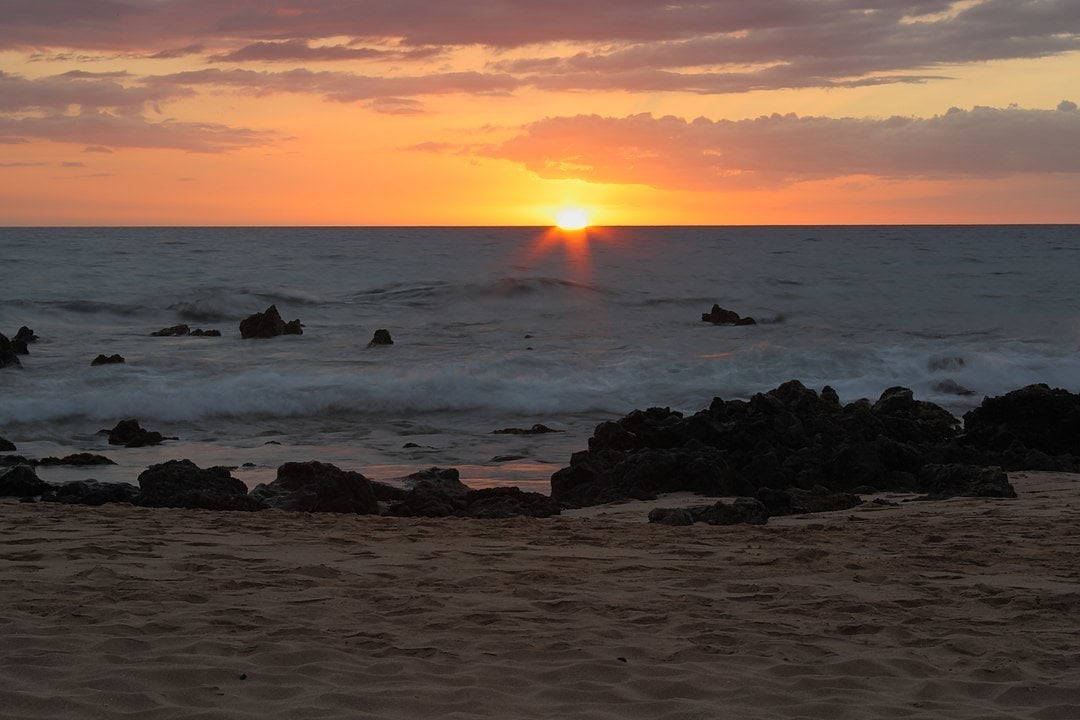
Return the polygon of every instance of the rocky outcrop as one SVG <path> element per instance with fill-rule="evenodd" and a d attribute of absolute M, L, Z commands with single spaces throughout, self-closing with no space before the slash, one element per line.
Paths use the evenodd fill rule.
<path fill-rule="evenodd" d="M 703 313 L 701 317 L 702 321 L 709 322 L 716 325 L 734 325 L 738 326 L 753 325 L 757 324 L 755 320 L 751 317 L 744 317 L 733 311 L 721 307 L 717 304 L 714 304 L 709 312 Z"/>
<path fill-rule="evenodd" d="M 139 493 L 139 489 L 129 483 L 111 483 L 101 482 L 91 479 L 74 481 L 51 487 L 41 498 L 44 501 L 93 506 L 99 506 L 112 503 L 133 503 Z"/>
<path fill-rule="evenodd" d="M 75 453 L 60 457 L 43 457 L 35 463 L 40 466 L 86 466 L 109 465 L 116 465 L 116 463 L 107 457 L 101 455 L 89 453 Z"/>
<path fill-rule="evenodd" d="M 242 338 L 270 338 L 282 335 L 291 334 L 299 335 L 303 334 L 302 326 L 299 319 L 286 323 L 281 317 L 275 305 L 271 305 L 263 312 L 250 315 L 241 322 L 239 327 Z"/>
<path fill-rule="evenodd" d="M 0 497 L 12 497 L 27 498 L 39 496 L 48 491 L 51 486 L 38 477 L 32 466 L 19 464 L 0 472 Z"/>
<path fill-rule="evenodd" d="M 368 347 L 391 345 L 394 343 L 388 330 L 386 329 L 377 329 L 374 333 L 372 340 L 369 342 Z"/>
<path fill-rule="evenodd" d="M 537 434 L 560 433 L 564 431 L 551 428 L 545 425 L 537 423 L 530 428 L 519 428 L 511 427 L 492 431 L 493 434 L 533 435 Z"/>
<path fill-rule="evenodd" d="M 259 484 L 251 493 L 252 497 L 270 507 L 288 511 L 369 514 L 377 514 L 379 509 L 372 483 L 360 473 L 342 470 L 331 464 L 313 461 L 286 463 L 278 468 L 275 480 L 268 484 Z"/>
<path fill-rule="evenodd" d="M 523 491 L 516 487 L 503 487 L 474 490 L 460 482 L 458 471 L 454 469 L 431 468 L 411 475 L 406 479 L 407 491 L 404 498 L 390 506 L 388 514 L 403 517 L 447 517 L 451 516 L 482 519 L 505 518 L 521 516 L 534 517 L 547 517 L 560 514 L 561 509 L 557 503 L 545 495 Z"/>
<path fill-rule="evenodd" d="M 0 452 L 13 452 L 17 450 L 17 447 L 11 442 L 0 436 Z"/>
<path fill-rule="evenodd" d="M 127 419 L 120 422 L 108 432 L 108 443 L 112 445 L 120 445 L 130 448 L 141 447 L 160 444 L 165 438 L 158 432 L 144 430 L 135 419 Z"/>
<path fill-rule="evenodd" d="M 932 500 L 940 500 L 958 496 L 973 497 L 1016 498 L 1016 493 L 1007 476 L 999 467 L 981 467 L 959 464 L 949 464 L 945 465 L 931 464 L 923 467 L 920 472 L 920 488 L 928 494 L 919 499 Z"/>
<path fill-rule="evenodd" d="M 900 387 L 888 388 L 874 404 L 864 399 L 842 407 L 833 392 L 816 393 L 794 380 L 769 392 L 756 395 L 747 401 L 714 399 L 709 408 L 688 417 L 664 407 L 635 411 L 618 421 L 599 424 L 590 439 L 588 449 L 572 454 L 570 465 L 551 476 L 552 497 L 569 508 L 627 499 L 651 499 L 661 492 L 690 491 L 705 495 L 755 497 L 760 489 L 810 491 L 819 486 L 834 494 L 856 489 L 927 492 L 927 480 L 920 472 L 930 463 L 958 462 L 953 458 L 960 450 L 959 420 L 932 403 L 915 400 L 911 391 Z M 960 464 L 986 465 L 985 457 L 968 452 Z M 1064 402 L 1055 412 L 1066 425 L 1070 406 Z"/>
<path fill-rule="evenodd" d="M 96 366 L 110 364 L 120 364 L 125 363 L 125 358 L 119 354 L 115 354 L 110 356 L 106 356 L 103 354 L 99 354 L 95 359 L 90 362 L 91 366 Z"/>
<path fill-rule="evenodd" d="M 21 367 L 21 362 L 16 351 L 16 347 L 14 343 L 1 333 L 0 336 L 0 368 L 11 367 Z"/>
<path fill-rule="evenodd" d="M 151 333 L 151 337 L 175 337 L 188 336 L 211 337 L 221 337 L 221 331 L 215 330 L 192 329 L 186 324 L 178 324 Z"/>
<path fill-rule="evenodd" d="M 1033 450 L 1050 455 L 1080 456 L 1080 396 L 1061 389 L 1052 389 L 1046 384 L 1036 384 L 993 398 L 986 398 L 979 407 L 965 414 L 963 443 L 970 447 L 999 452 Z"/>
<path fill-rule="evenodd" d="M 139 492 L 133 499 L 134 504 L 149 507 L 170 507 L 215 510 L 255 511 L 265 509 L 267 504 L 249 495 L 244 482 L 232 477 L 228 468 L 220 467 L 200 468 L 189 460 L 184 459 L 150 466 L 138 476 Z"/>

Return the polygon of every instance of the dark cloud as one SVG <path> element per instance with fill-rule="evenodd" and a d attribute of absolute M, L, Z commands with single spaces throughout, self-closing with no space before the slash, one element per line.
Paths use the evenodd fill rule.
<path fill-rule="evenodd" d="M 193 94 L 189 88 L 164 86 L 150 87 L 137 84 L 126 84 L 119 81 L 127 77 L 126 73 L 93 73 L 77 71 L 42 78 L 32 79 L 0 71 L 0 113 L 20 112 L 30 110 L 61 110 L 74 106 L 97 109 L 107 108 L 124 112 L 138 112 L 150 105 Z"/>
<path fill-rule="evenodd" d="M 520 135 L 500 145 L 482 150 L 480 154 L 514 161 L 547 178 L 578 178 L 597 182 L 645 184 L 665 188 L 713 189 L 781 186 L 799 181 L 862 175 L 895 178 L 995 177 L 1024 173 L 1080 173 L 1080 113 L 1073 111 L 978 107 L 968 110 L 953 109 L 933 118 L 890 117 L 885 119 L 800 117 L 790 113 L 729 122 L 644 115 L 616 118 L 593 115 L 547 119 L 525 127 Z"/>
<path fill-rule="evenodd" d="M 338 45 L 313 47 L 305 40 L 290 40 L 282 42 L 257 42 L 228 53 L 217 54 L 210 57 L 211 60 L 222 62 L 245 62 L 249 61 L 270 62 L 309 62 L 351 60 L 363 60 L 388 57 L 392 53 L 372 48 L 361 48 Z M 400 58 L 400 54 L 393 54 L 395 58 Z"/>

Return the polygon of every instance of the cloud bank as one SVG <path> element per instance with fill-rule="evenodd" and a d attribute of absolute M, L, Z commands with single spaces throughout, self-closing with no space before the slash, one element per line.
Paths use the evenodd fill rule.
<path fill-rule="evenodd" d="M 501 144 L 476 150 L 477 154 L 516 162 L 545 178 L 579 178 L 595 182 L 642 184 L 660 188 L 705 190 L 779 187 L 802 181 L 865 175 L 889 178 L 923 178 L 992 177 L 1028 173 L 1080 173 L 1080 112 L 1075 104 L 1065 100 L 1054 110 L 978 107 L 968 110 L 955 109 L 931 118 L 892 117 L 883 119 L 806 117 L 778 114 L 737 121 L 660 117 L 644 114 L 621 118 L 586 115 L 546 119 L 526 126 L 519 135 Z"/>

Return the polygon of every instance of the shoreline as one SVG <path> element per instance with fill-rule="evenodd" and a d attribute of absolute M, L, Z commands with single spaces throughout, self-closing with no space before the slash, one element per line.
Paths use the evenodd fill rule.
<path fill-rule="evenodd" d="M 1080 683 L 1073 672 L 1080 645 L 1075 629 L 1080 619 L 1080 474 L 1020 472 L 1009 474 L 1020 495 L 1015 499 L 960 498 L 776 518 L 767 525 L 669 527 L 645 524 L 646 504 L 633 502 L 567 511 L 560 518 L 475 521 L 266 511 L 255 513 L 0 501 L 1 569 L 6 598 L 0 617 L 7 639 L 0 652 L 0 700 L 13 718 L 89 718 L 127 713 L 156 718 L 472 717 L 671 718 L 730 716 L 744 718 L 868 717 L 953 718 L 999 717 L 1068 718 L 1080 716 Z"/>

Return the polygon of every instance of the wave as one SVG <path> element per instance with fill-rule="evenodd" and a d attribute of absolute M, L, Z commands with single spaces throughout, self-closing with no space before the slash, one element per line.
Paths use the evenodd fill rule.
<path fill-rule="evenodd" d="M 175 312 L 180 319 L 196 322 L 226 322 L 241 319 L 253 313 L 262 311 L 272 304 L 279 305 L 279 310 L 288 315 L 287 308 L 294 306 L 304 306 L 309 307 L 326 305 L 328 301 L 323 297 L 313 294 L 288 289 L 257 290 L 249 288 L 212 287 L 194 290 L 189 296 L 171 303 L 167 306 L 168 310 Z"/>
<path fill-rule="evenodd" d="M 474 302 L 478 300 L 509 300 L 547 298 L 557 299 L 573 294 L 613 294 L 597 285 L 553 277 L 533 277 L 529 278 L 501 278 L 485 283 L 458 283 L 446 281 L 406 282 L 392 283 L 355 294 L 350 298 L 351 302 L 399 304 L 412 307 L 426 307 L 434 304 L 443 305 L 456 302 Z"/>

